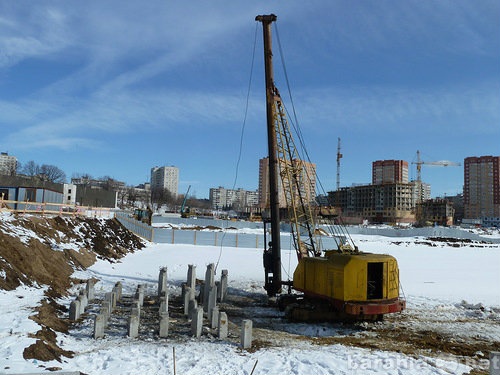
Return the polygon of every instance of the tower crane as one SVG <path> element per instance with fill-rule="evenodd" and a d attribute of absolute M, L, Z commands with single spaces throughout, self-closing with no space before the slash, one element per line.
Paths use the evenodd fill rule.
<path fill-rule="evenodd" d="M 338 192 L 340 189 L 340 160 L 343 156 L 341 152 L 341 140 L 339 136 L 338 140 L 337 151 L 337 158 L 336 160 L 337 162 L 336 189 Z"/>
<path fill-rule="evenodd" d="M 425 161 L 421 160 L 420 153 L 419 149 L 418 151 L 417 149 L 417 160 L 416 162 L 412 162 L 412 164 L 416 164 L 417 174 L 417 181 L 419 185 L 421 191 L 419 197 L 419 202 L 421 202 L 423 198 L 423 190 L 421 176 L 421 171 L 422 165 L 443 166 L 443 167 L 452 166 L 461 166 L 461 164 L 459 163 L 446 160 L 436 161 Z"/>
<path fill-rule="evenodd" d="M 411 163 L 417 165 L 417 181 L 421 182 L 421 169 L 422 165 L 445 166 L 443 167 L 450 166 L 461 166 L 461 164 L 459 163 L 446 160 L 436 161 L 422 161 L 420 157 L 420 152 L 421 151 L 417 150 L 417 161 Z"/>

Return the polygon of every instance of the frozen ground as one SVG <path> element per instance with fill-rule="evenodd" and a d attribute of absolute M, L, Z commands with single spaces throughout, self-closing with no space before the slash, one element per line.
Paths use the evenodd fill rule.
<path fill-rule="evenodd" d="M 111 334 L 100 340 L 91 339 L 92 321 L 89 315 L 68 334 L 58 334 L 58 342 L 63 349 L 76 352 L 74 358 L 46 363 L 22 359 L 23 349 L 35 340 L 28 336 L 39 328 L 28 318 L 43 295 L 43 289 L 20 288 L 11 292 L 0 291 L 0 372 L 6 373 L 39 371 L 51 367 L 93 374 L 173 374 L 173 352 L 175 348 L 176 374 L 250 374 L 255 365 L 255 374 L 460 374 L 487 366 L 486 360 L 488 353 L 475 350 L 500 341 L 500 245 L 466 244 L 459 246 L 439 242 L 431 243 L 421 238 L 392 239 L 375 236 L 353 236 L 363 251 L 388 253 L 396 256 L 399 263 L 401 280 L 407 300 L 408 309 L 405 313 L 393 316 L 381 323 L 363 324 L 352 327 L 340 324 L 294 324 L 285 322 L 278 312 L 257 303 L 248 308 L 255 313 L 256 327 L 254 335 L 262 345 L 250 351 L 239 350 L 236 337 L 220 342 L 207 332 L 199 340 L 189 337 L 154 340 L 149 337 L 132 340 L 121 334 Z M 188 263 L 197 265 L 198 278 L 203 278 L 207 263 L 217 263 L 217 277 L 222 269 L 229 269 L 229 285 L 231 292 L 257 300 L 264 298 L 262 256 L 260 250 L 181 245 L 149 244 L 145 250 L 130 254 L 117 263 L 99 261 L 87 271 L 78 271 L 75 276 L 82 278 L 94 277 L 101 280 L 96 286 L 98 298 L 111 289 L 116 281 L 123 281 L 125 294 L 130 294 L 138 284 L 146 284 L 149 292 L 154 295 L 160 266 L 167 266 L 172 296 L 180 293 L 180 283 L 186 279 Z M 296 262 L 295 253 L 283 252 L 284 276 L 293 272 Z M 423 342 L 425 336 L 434 337 L 432 342 Z M 59 302 L 69 306 L 71 298 Z M 404 345 L 415 345 L 408 350 Z"/>

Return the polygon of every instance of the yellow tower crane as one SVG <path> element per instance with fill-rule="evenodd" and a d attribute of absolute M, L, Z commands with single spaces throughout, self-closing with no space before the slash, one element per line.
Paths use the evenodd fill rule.
<path fill-rule="evenodd" d="M 418 188 L 420 189 L 420 193 L 418 197 L 418 201 L 419 203 L 423 201 L 423 187 L 421 177 L 421 171 L 422 165 L 443 166 L 443 167 L 452 166 L 461 166 L 461 164 L 459 163 L 446 160 L 436 161 L 425 161 L 421 160 L 420 153 L 419 149 L 418 151 L 417 149 L 417 160 L 416 162 L 412 162 L 412 164 L 416 164 L 417 172 L 417 178 Z"/>

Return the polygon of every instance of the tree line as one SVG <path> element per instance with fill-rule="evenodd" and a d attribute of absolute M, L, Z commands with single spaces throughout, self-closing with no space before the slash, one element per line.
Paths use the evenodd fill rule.
<path fill-rule="evenodd" d="M 54 165 L 47 164 L 43 164 L 39 165 L 34 161 L 31 160 L 23 165 L 18 162 L 18 174 L 22 174 L 33 179 L 38 179 L 42 181 L 46 181 L 56 183 L 66 183 L 66 175 L 64 171 Z"/>

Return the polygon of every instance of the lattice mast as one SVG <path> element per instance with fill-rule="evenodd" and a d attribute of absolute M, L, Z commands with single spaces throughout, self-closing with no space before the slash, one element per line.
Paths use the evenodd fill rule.
<path fill-rule="evenodd" d="M 266 104 L 267 126 L 269 161 L 269 178 L 272 251 L 272 277 L 266 276 L 266 283 L 265 287 L 269 296 L 273 296 L 281 291 L 281 260 L 279 186 L 278 175 L 281 181 L 292 230 L 295 248 L 299 259 L 309 256 L 319 255 L 314 242 L 314 220 L 311 206 L 312 202 L 307 202 L 308 197 L 306 184 L 310 184 L 311 179 L 315 180 L 315 176 L 309 176 L 304 163 L 300 158 L 294 143 L 281 98 L 279 92 L 274 83 L 271 25 L 278 18 L 274 15 L 258 15 L 255 20 L 263 23 L 266 94 Z"/>

